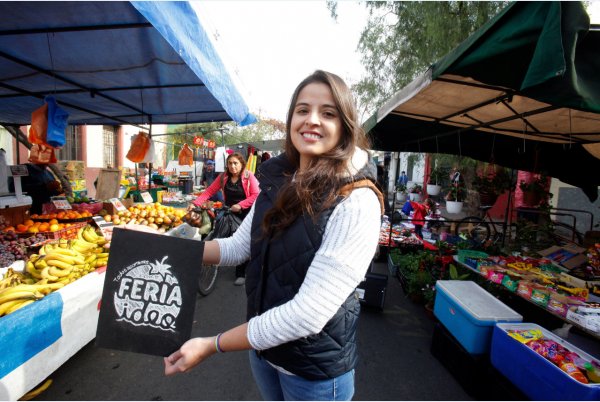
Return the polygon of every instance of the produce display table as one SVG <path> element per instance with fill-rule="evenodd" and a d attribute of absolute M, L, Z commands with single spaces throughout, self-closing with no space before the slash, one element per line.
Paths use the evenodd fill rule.
<path fill-rule="evenodd" d="M 519 296 L 517 293 L 512 292 L 510 293 L 518 296 L 520 300 L 526 301 L 528 305 L 532 305 L 557 318 L 569 324 L 570 324 L 594 338 L 600 340 L 600 333 L 591 330 L 581 325 L 577 322 L 573 321 L 550 310 L 538 304 L 533 301 Z M 480 272 L 470 266 L 459 261 L 458 256 L 454 256 L 454 261 L 470 271 L 479 275 L 483 278 Z M 501 288 L 503 286 L 497 285 Z M 594 302 L 596 299 L 594 297 Z"/>
<path fill-rule="evenodd" d="M 99 311 L 99 304 L 104 283 L 105 268 L 93 272 L 33 303 L 7 316 L 0 318 L 0 353 L 2 357 L 0 361 L 0 400 L 17 400 L 40 383 L 95 337 Z"/>

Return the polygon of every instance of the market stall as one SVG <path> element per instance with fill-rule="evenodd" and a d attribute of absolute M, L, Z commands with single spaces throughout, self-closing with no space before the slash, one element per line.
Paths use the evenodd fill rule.
<path fill-rule="evenodd" d="M 31 124 L 31 112 L 39 108 L 45 96 L 51 94 L 69 115 L 68 124 L 132 125 L 152 131 L 152 124 L 169 124 L 232 120 L 243 126 L 256 120 L 237 91 L 191 6 L 185 2 L 1 2 L 0 12 L 3 16 L 0 29 L 0 121 L 21 142 L 27 143 L 18 126 Z M 102 289 L 103 275 L 93 271 L 43 296 L 34 294 L 30 303 L 0 318 L 0 326 L 3 331 L 3 364 L 0 379 L 0 399 L 17 399 L 49 375 L 72 355 L 95 336 L 98 300 Z M 55 210 L 56 217 L 36 217 L 35 221 L 24 213 L 5 226 L 23 225 L 22 237 L 40 232 L 55 245 L 89 225 L 92 216 L 61 216 L 71 222 L 62 222 Z M 129 210 L 117 198 L 101 208 L 116 207 L 109 218 L 130 216 L 139 211 L 151 218 L 169 222 L 180 221 L 179 213 L 163 213 L 154 202 Z M 50 261 L 36 253 L 35 261 L 12 265 L 13 271 L 29 267 L 34 275 Z M 38 326 L 52 326 L 51 334 L 45 338 L 34 335 Z M 101 228 L 106 219 L 95 217 Z M 152 205 L 152 211 L 146 210 L 146 205 Z M 25 275 L 23 281 L 34 280 Z M 21 346 L 26 344 L 29 348 L 26 352 Z"/>
<path fill-rule="evenodd" d="M 594 73 L 600 66 L 597 48 L 600 38 L 599 27 L 591 26 L 583 5 L 578 2 L 514 2 L 410 84 L 390 98 L 363 126 L 371 135 L 375 150 L 401 152 L 442 153 L 468 157 L 510 168 L 537 173 L 541 172 L 581 188 L 591 202 L 597 199 L 600 176 L 586 173 L 600 171 L 599 147 L 600 139 L 600 82 Z M 534 308 L 528 319 L 541 320 L 550 306 L 549 314 L 555 319 L 554 325 L 570 324 L 597 340 L 597 331 L 590 328 L 595 319 L 578 317 L 572 293 L 579 285 L 560 283 L 555 293 L 540 283 L 529 287 L 526 280 L 520 285 L 525 295 L 535 293 L 534 302 L 508 290 L 505 285 L 518 286 L 506 269 L 487 269 L 484 264 L 485 277 L 478 271 L 477 276 L 491 293 L 508 292 L 508 300 L 523 300 L 517 311 L 530 305 Z M 469 273 L 459 271 L 465 260 L 448 265 L 446 251 L 439 246 L 436 253 L 428 253 L 420 249 L 404 253 L 398 247 L 390 249 L 389 263 L 390 271 L 406 281 L 407 294 L 424 303 L 437 305 L 435 281 L 439 279 L 459 280 Z M 447 346 L 456 343 L 461 351 L 453 354 L 439 349 L 441 336 L 435 333 L 432 348 L 438 358 L 463 363 L 453 367 L 480 379 L 489 364 L 489 354 L 470 354 L 455 340 L 467 331 L 449 334 Z M 595 277 L 584 281 L 581 292 L 587 292 L 582 312 L 596 308 L 593 292 Z M 525 360 L 512 359 L 513 371 L 532 375 Z M 495 321 L 492 316 L 476 317 L 470 321 L 484 320 L 477 325 L 488 325 L 489 342 Z M 470 247 L 468 239 L 459 238 L 450 245 L 453 249 Z M 382 232 L 382 239 L 402 239 L 402 230 L 393 231 L 393 226 L 386 237 Z M 598 385 L 588 393 L 576 393 L 583 399 L 597 399 Z M 553 387 L 535 382 L 535 386 L 547 391 Z M 582 281 L 581 275 L 570 272 L 574 280 Z M 469 301 L 460 300 L 461 312 Z M 549 378 L 554 378 L 553 371 L 543 372 Z M 519 348 L 511 345 L 511 352 Z M 571 383 L 560 383 L 570 388 Z"/>
<path fill-rule="evenodd" d="M 592 202 L 598 197 L 599 176 L 582 172 L 600 171 L 597 147 L 600 140 L 600 81 L 594 72 L 600 68 L 597 44 L 600 40 L 600 28 L 591 26 L 583 5 L 578 2 L 514 2 L 410 84 L 398 92 L 365 122 L 364 126 L 373 138 L 374 149 L 386 151 L 454 154 L 488 162 L 492 159 L 497 165 L 533 172 L 545 171 L 549 176 L 581 188 Z"/>

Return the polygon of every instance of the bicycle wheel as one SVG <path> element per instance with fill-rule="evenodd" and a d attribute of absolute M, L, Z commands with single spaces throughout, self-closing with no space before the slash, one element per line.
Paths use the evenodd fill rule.
<path fill-rule="evenodd" d="M 198 284 L 198 292 L 203 296 L 208 296 L 214 289 L 216 282 L 217 275 L 218 271 L 218 265 L 202 265 L 199 277 Z"/>
<path fill-rule="evenodd" d="M 457 225 L 455 231 L 456 235 L 473 241 L 478 244 L 483 244 L 489 239 L 491 234 L 489 224 L 479 217 L 474 216 L 470 216 L 462 219 Z"/>

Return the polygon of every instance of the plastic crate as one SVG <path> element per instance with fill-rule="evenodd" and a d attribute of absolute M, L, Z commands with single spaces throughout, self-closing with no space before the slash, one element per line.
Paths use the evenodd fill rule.
<path fill-rule="evenodd" d="M 434 314 L 470 354 L 482 354 L 489 353 L 494 325 L 499 322 L 522 322 L 522 316 L 510 308 L 472 281 L 448 280 L 437 280 L 436 285 L 436 292 L 434 308 Z"/>
<path fill-rule="evenodd" d="M 87 225 L 87 222 L 77 222 L 79 223 L 74 223 L 70 226 L 59 230 L 54 232 L 39 232 L 43 235 L 48 239 L 61 239 L 59 238 L 68 239 L 74 239 L 77 237 L 77 233 L 79 229 Z"/>
<path fill-rule="evenodd" d="M 507 330 L 540 329 L 545 337 L 563 345 L 565 348 L 578 354 L 585 360 L 599 360 L 574 346 L 544 328 L 532 323 L 513 324 L 497 324 L 494 329 L 492 338 L 491 357 L 492 365 L 512 382 L 518 388 L 532 400 L 600 400 L 600 384 L 584 384 L 574 379 L 554 364 L 528 347 L 509 336 Z"/>

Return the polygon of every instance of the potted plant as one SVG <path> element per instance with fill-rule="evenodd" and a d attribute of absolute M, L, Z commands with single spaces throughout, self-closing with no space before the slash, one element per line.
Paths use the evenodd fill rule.
<path fill-rule="evenodd" d="M 453 214 L 460 213 L 462 210 L 464 200 L 466 199 L 467 193 L 464 183 L 460 182 L 453 182 L 447 193 L 445 197 L 446 201 L 446 209 L 448 213 Z"/>
<path fill-rule="evenodd" d="M 422 193 L 423 189 L 422 185 L 418 184 L 413 184 L 409 190 L 409 198 L 411 201 L 420 202 L 422 198 Z"/>
<path fill-rule="evenodd" d="M 446 174 L 443 169 L 438 167 L 434 167 L 430 172 L 428 181 L 427 186 L 427 193 L 432 196 L 438 195 L 441 191 L 441 184 L 443 178 Z"/>
<path fill-rule="evenodd" d="M 495 166 L 490 164 L 483 173 L 476 175 L 473 182 L 473 188 L 479 193 L 481 205 L 494 205 L 499 195 L 503 194 L 506 191 L 512 189 L 513 185 L 509 174 L 505 168 Z"/>
<path fill-rule="evenodd" d="M 405 202 L 407 198 L 407 186 L 404 184 L 398 184 L 396 187 L 396 200 L 399 202 Z"/>
<path fill-rule="evenodd" d="M 519 186 L 523 194 L 523 202 L 527 205 L 532 206 L 538 206 L 542 202 L 547 202 L 553 195 L 547 190 L 548 186 L 548 179 L 546 175 L 543 174 L 529 182 L 521 181 Z"/>

